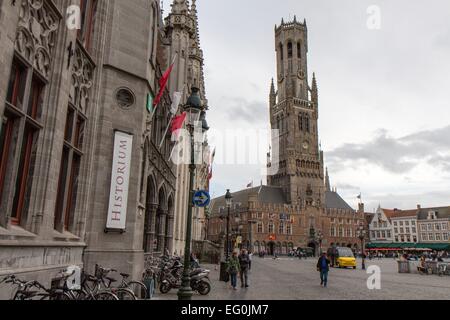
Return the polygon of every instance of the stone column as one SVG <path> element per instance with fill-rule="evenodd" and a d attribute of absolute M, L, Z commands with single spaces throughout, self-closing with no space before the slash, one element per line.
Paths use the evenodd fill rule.
<path fill-rule="evenodd" d="M 155 237 L 156 221 L 156 216 L 157 212 L 158 204 L 149 204 L 146 211 L 149 216 L 148 217 L 147 224 L 145 225 L 144 236 L 145 240 L 146 238 L 146 246 L 148 253 L 153 253 L 154 249 L 154 245 L 153 245 Z"/>

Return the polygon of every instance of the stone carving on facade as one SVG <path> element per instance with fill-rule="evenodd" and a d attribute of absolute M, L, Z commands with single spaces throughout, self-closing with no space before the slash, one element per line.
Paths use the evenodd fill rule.
<path fill-rule="evenodd" d="M 40 0 L 22 0 L 19 15 L 19 21 L 16 38 L 15 47 L 18 52 L 33 65 L 33 67 L 41 73 L 44 77 L 48 78 L 53 58 L 52 54 L 55 45 L 59 23 L 61 18 L 59 13 L 50 5 L 48 1 Z"/>
<path fill-rule="evenodd" d="M 72 67 L 71 85 L 69 97 L 70 101 L 73 105 L 78 107 L 84 113 L 86 113 L 89 100 L 90 92 L 93 82 L 93 74 L 94 66 L 91 61 L 87 56 L 82 49 L 77 46 L 75 53 L 75 58 Z"/>

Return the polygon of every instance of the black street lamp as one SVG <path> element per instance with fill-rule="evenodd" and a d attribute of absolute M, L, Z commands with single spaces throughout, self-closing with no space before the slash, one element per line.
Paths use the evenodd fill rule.
<path fill-rule="evenodd" d="M 358 231 L 357 229 L 357 237 L 361 240 L 362 254 L 362 270 L 364 270 L 366 269 L 365 264 L 365 245 L 364 241 L 366 236 L 366 231 L 365 231 L 363 226 L 360 226 Z"/>
<path fill-rule="evenodd" d="M 323 254 L 322 253 L 322 242 L 324 237 L 323 236 L 322 231 L 318 231 L 317 240 L 319 244 L 319 255 Z"/>
<path fill-rule="evenodd" d="M 192 91 L 191 95 L 188 99 L 186 105 L 184 106 L 184 110 L 187 114 L 187 127 L 189 131 L 191 144 L 191 148 L 190 152 L 191 158 L 189 166 L 189 173 L 190 175 L 189 186 L 188 209 L 184 258 L 184 268 L 183 272 L 182 285 L 178 292 L 178 300 L 191 300 L 193 293 L 190 284 L 190 260 L 191 250 L 192 228 L 192 210 L 194 205 L 193 202 L 194 190 L 193 192 L 195 168 L 196 168 L 195 161 L 194 131 L 196 123 L 199 121 L 201 113 L 204 110 L 198 88 L 192 87 L 191 91 Z"/>
<path fill-rule="evenodd" d="M 226 203 L 227 209 L 227 226 L 226 231 L 227 229 L 226 242 L 226 259 L 228 262 L 229 258 L 229 237 L 230 219 L 230 211 L 232 204 L 232 200 L 233 198 L 229 188 L 228 190 L 227 188 L 227 192 L 225 196 Z"/>

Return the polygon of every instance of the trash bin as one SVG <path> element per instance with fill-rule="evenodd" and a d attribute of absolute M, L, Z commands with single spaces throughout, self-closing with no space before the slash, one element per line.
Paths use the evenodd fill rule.
<path fill-rule="evenodd" d="M 398 272 L 401 273 L 410 273 L 409 264 L 409 262 L 407 261 L 398 261 Z"/>
<path fill-rule="evenodd" d="M 221 262 L 220 267 L 220 277 L 219 281 L 228 282 L 229 280 L 229 275 L 227 271 L 227 262 Z"/>

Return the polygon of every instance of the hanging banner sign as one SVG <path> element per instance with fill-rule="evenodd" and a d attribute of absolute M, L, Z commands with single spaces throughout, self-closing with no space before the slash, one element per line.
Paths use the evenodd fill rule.
<path fill-rule="evenodd" d="M 132 150 L 133 136 L 125 133 L 116 131 L 115 134 L 114 148 L 111 183 L 110 196 L 107 224 L 106 228 L 111 229 L 126 230 L 126 223 L 127 207 L 129 186 L 130 170 Z"/>

